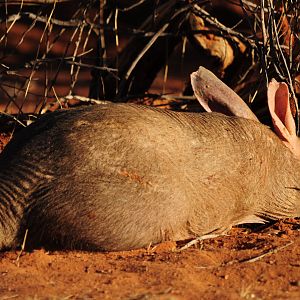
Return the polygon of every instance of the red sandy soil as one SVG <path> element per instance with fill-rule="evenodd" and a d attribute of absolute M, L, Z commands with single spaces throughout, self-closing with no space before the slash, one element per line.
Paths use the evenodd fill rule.
<path fill-rule="evenodd" d="M 24 251 L 19 258 L 19 252 L 0 253 L 0 299 L 133 299 L 166 299 L 170 300 L 185 299 L 300 299 L 300 221 L 290 220 L 277 223 L 271 227 L 255 233 L 243 228 L 232 229 L 228 236 L 207 240 L 197 246 L 178 252 L 179 246 L 174 243 L 165 243 L 149 249 L 112 253 L 91 253 L 74 251 L 68 252 L 46 252 L 40 249 L 30 253 Z"/>
<path fill-rule="evenodd" d="M 300 299 L 300 219 L 289 219 L 275 223 L 269 227 L 253 229 L 241 228 L 233 228 L 227 236 L 206 240 L 185 250 L 179 251 L 185 243 L 166 243 L 145 249 L 122 252 L 106 253 L 71 251 L 46 252 L 43 248 L 31 252 L 21 251 L 0 252 L 0 300 L 11 299 L 116 299 L 132 300 L 161 299 L 167 300 L 190 299 Z M 0 151 L 10 135 L 0 134 Z"/>

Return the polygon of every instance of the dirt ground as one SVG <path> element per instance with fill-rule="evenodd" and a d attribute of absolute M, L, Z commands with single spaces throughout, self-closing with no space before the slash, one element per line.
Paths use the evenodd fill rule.
<path fill-rule="evenodd" d="M 0 252 L 0 300 L 11 299 L 116 299 L 132 300 L 161 299 L 167 300 L 190 299 L 300 299 L 300 219 L 291 219 L 278 222 L 268 227 L 251 229 L 245 228 L 233 228 L 228 235 L 204 241 L 185 250 L 179 251 L 184 243 L 167 243 L 144 249 L 124 252 L 106 253 L 93 253 L 74 251 L 68 252 L 64 251 L 50 252 L 40 249 L 31 252 L 23 251 Z M 10 136 L 3 133 L 0 137 L 0 152 Z"/>
<path fill-rule="evenodd" d="M 30 253 L 24 252 L 19 256 L 20 252 L 12 252 L 0 253 L 0 299 L 129 299 L 133 300 L 156 299 L 174 300 L 181 299 L 300 299 L 300 221 L 291 219 L 276 223 L 272 226 L 256 232 L 243 228 L 233 228 L 228 236 L 207 240 L 196 246 L 179 252 L 180 245 L 173 243 L 165 243 L 152 248 L 125 252 L 106 253 L 68 252 L 46 252 L 40 249 Z"/>

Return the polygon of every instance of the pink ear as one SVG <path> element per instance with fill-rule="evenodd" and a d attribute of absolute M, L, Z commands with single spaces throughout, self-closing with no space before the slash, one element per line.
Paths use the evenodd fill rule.
<path fill-rule="evenodd" d="M 199 69 L 191 74 L 191 82 L 194 93 L 197 99 L 203 108 L 208 112 L 220 112 L 226 115 L 231 116 L 236 116 L 254 120 L 259 121 L 255 115 L 244 101 L 230 88 L 217 77 L 210 71 L 200 65 Z"/>
<path fill-rule="evenodd" d="M 298 138 L 296 134 L 296 128 L 294 120 L 291 112 L 289 100 L 289 93 L 287 84 L 283 82 L 278 82 L 273 78 L 268 87 L 268 104 L 274 127 L 274 130 L 277 135 L 295 154 L 300 153 L 299 142 Z"/>

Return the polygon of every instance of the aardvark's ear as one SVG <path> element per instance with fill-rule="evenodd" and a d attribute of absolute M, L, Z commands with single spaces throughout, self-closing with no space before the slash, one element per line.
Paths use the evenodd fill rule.
<path fill-rule="evenodd" d="M 257 117 L 255 115 L 243 100 L 230 88 L 212 73 L 212 72 L 201 66 L 200 65 L 199 69 L 191 74 L 191 82 L 194 93 L 197 99 L 203 108 L 208 112 L 219 112 L 225 114 L 225 115 L 241 117 L 258 121 Z"/>
<path fill-rule="evenodd" d="M 274 127 L 274 130 L 278 137 L 283 141 L 285 145 L 289 147 L 294 154 L 300 157 L 300 141 L 296 133 L 296 128 L 294 120 L 291 111 L 289 100 L 289 93 L 287 84 L 283 82 L 278 82 L 273 78 L 268 87 L 268 105 Z"/>

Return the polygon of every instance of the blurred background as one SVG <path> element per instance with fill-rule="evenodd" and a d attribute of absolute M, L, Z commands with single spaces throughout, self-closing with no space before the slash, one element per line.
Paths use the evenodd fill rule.
<path fill-rule="evenodd" d="M 266 108 L 266 86 L 271 78 L 287 82 L 291 93 L 293 115 L 298 123 L 298 102 L 300 91 L 300 1 L 256 0 L 258 1 L 234 0 L 227 1 L 217 0 L 168 0 L 107 1 L 101 0 L 0 0 L 0 119 L 22 122 L 33 116 L 60 108 L 97 103 L 106 100 L 117 102 L 133 102 L 179 110 L 198 111 L 202 110 L 192 94 L 189 75 L 201 65 L 208 68 L 239 94 L 264 123 L 268 123 L 268 112 Z"/>

